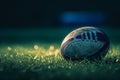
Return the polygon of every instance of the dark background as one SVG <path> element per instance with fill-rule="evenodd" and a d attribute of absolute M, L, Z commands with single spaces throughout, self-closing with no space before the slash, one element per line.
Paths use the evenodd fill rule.
<path fill-rule="evenodd" d="M 95 26 L 105 28 L 105 32 L 107 32 L 110 37 L 111 40 L 116 38 L 118 40 L 119 35 L 120 15 L 120 1 L 118 0 L 1 0 L 0 3 L 0 43 L 6 43 L 17 42 L 15 43 L 24 42 L 34 42 L 38 41 L 39 42 L 43 41 L 48 42 L 56 42 L 54 41 L 61 43 L 65 36 L 70 32 L 78 27 L 85 26 Z M 99 18 L 101 18 L 101 17 L 97 17 L 98 21 L 96 24 L 95 20 L 91 18 L 89 19 L 90 16 L 85 19 L 85 21 L 88 19 L 89 21 L 88 23 L 86 22 L 84 22 L 84 17 L 87 17 L 82 15 L 84 24 L 78 22 L 78 23 L 67 24 L 67 23 L 63 24 L 60 18 L 62 17 L 60 17 L 63 13 L 67 13 L 65 12 L 74 12 L 78 13 L 81 12 L 89 14 L 90 13 L 96 13 L 97 12 L 101 14 L 105 14 L 103 17 L 105 17 L 105 21 L 103 18 L 103 22 L 99 22 Z M 75 17 L 74 19 L 80 19 L 76 17 Z M 93 20 L 93 22 L 91 24 L 91 20 Z M 67 27 L 67 29 L 64 28 Z"/>
<path fill-rule="evenodd" d="M 79 1 L 75 0 L 41 0 L 3 0 L 1 1 L 0 2 L 0 27 L 3 28 L 9 27 L 10 28 L 20 28 L 25 27 L 23 28 L 34 27 L 41 27 L 45 26 L 50 27 L 54 27 L 61 26 L 61 24 L 58 17 L 59 17 L 60 14 L 66 11 L 80 11 L 95 12 L 97 11 L 106 13 L 107 19 L 102 25 L 115 27 L 119 27 L 120 23 L 120 1 L 118 0 L 77 0 Z"/>

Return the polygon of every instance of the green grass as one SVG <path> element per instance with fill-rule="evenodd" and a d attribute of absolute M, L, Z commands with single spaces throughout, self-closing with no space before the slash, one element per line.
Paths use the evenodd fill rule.
<path fill-rule="evenodd" d="M 106 79 L 113 80 L 119 80 L 120 68 L 120 39 L 119 37 L 120 33 L 119 29 L 110 29 L 106 28 L 105 31 L 106 32 L 107 32 L 110 38 L 111 42 L 111 46 L 109 51 L 105 57 L 101 60 L 97 61 L 90 61 L 86 60 L 78 61 L 66 61 L 61 55 L 59 50 L 60 44 L 63 39 L 69 32 L 73 30 L 74 29 L 65 29 L 63 30 L 62 28 L 57 30 L 52 29 L 49 31 L 49 29 L 44 29 L 34 30 L 30 29 L 30 31 L 28 30 L 21 30 L 15 31 L 17 30 L 10 31 L 9 30 L 7 34 L 3 29 L 3 32 L 0 34 L 6 39 L 0 40 L 1 41 L 3 41 L 0 44 L 0 80 L 58 80 L 56 79 L 63 80 L 82 80 L 80 79 L 88 80 L 86 79 L 92 80 L 96 80 L 100 79 L 101 80 Z M 13 32 L 16 31 L 15 33 L 10 33 Z M 14 39 L 16 40 L 14 43 Z M 8 40 L 8 44 L 7 42 Z"/>
<path fill-rule="evenodd" d="M 115 79 L 119 79 L 120 69 L 120 45 L 118 44 L 111 44 L 111 47 L 105 58 L 99 61 L 91 61 L 85 60 L 77 62 L 67 61 L 62 57 L 59 51 L 59 48 L 60 44 L 58 43 L 49 43 L 51 44 L 45 43 L 31 43 L 27 44 L 9 44 L 1 45 L 0 48 L 0 80 L 4 79 L 9 80 L 7 79 L 17 80 L 15 79 L 23 80 L 21 79 L 32 80 L 38 80 L 36 79 L 43 80 L 54 80 L 58 79 L 65 80 L 88 79 L 96 79 L 94 80 L 101 79 L 107 79 L 111 80 Z"/>

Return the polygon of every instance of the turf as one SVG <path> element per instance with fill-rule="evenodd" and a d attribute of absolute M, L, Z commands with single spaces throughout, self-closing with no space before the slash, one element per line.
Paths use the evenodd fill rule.
<path fill-rule="evenodd" d="M 109 80 L 115 79 L 119 79 L 120 69 L 120 53 L 119 55 L 120 49 L 120 45 L 118 44 L 112 44 L 110 49 L 106 56 L 106 57 L 99 61 L 90 61 L 86 60 L 73 62 L 71 61 L 66 61 L 61 55 L 59 49 L 60 44 L 54 43 L 52 44 L 36 43 L 34 44 L 17 44 L 1 45 L 0 50 L 0 71 L 1 75 L 0 76 L 0 80 L 3 79 L 7 79 L 5 80 L 12 79 L 16 79 L 23 80 L 21 79 L 38 80 L 36 79 L 43 80 L 53 80 L 60 79 L 62 80 L 67 79 L 71 80 L 76 79 L 111 79 Z"/>
<path fill-rule="evenodd" d="M 97 61 L 90 61 L 86 59 L 85 59 L 81 61 L 66 61 L 61 55 L 59 49 L 61 42 L 61 41 L 65 36 L 69 32 L 73 29 L 68 29 L 63 31 L 62 28 L 60 31 L 60 28 L 58 32 L 58 30 L 52 30 L 50 34 L 44 36 L 48 36 L 45 40 L 47 41 L 43 42 L 38 41 L 28 42 L 28 41 L 20 44 L 18 40 L 22 38 L 27 32 L 23 34 L 19 35 L 19 38 L 17 37 L 19 39 L 15 39 L 18 41 L 13 44 L 13 40 L 11 43 L 4 43 L 6 42 L 3 40 L 0 41 L 4 41 L 0 43 L 0 80 L 58 80 L 89 80 L 102 80 L 106 79 L 113 80 L 119 80 L 120 68 L 120 41 L 119 36 L 120 34 L 119 29 L 109 29 L 105 29 L 106 31 L 109 35 L 111 41 L 111 45 L 109 51 L 105 57 L 101 60 Z M 40 34 L 42 36 L 44 35 L 40 33 L 42 33 L 46 34 L 47 33 L 42 30 L 37 34 Z M 17 35 L 13 34 L 16 36 L 12 36 L 16 38 Z M 29 39 L 31 38 L 31 37 L 26 37 Z M 4 37 L 6 35 L 3 35 L 3 39 Z M 36 39 L 38 39 L 33 37 L 32 38 Z M 50 30 L 46 31 L 49 32 L 49 31 Z M 12 34 L 13 33 L 9 34 L 12 35 Z M 52 36 L 52 40 L 51 38 Z"/>

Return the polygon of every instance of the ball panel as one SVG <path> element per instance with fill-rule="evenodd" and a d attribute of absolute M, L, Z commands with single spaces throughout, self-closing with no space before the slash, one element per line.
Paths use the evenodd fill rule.
<path fill-rule="evenodd" d="M 98 52 L 96 51 L 98 51 L 103 47 L 103 43 L 99 42 L 97 42 L 93 41 L 93 42 L 85 40 L 84 41 L 80 40 L 76 40 L 72 41 L 70 44 L 70 41 L 68 45 L 66 42 L 66 47 L 64 47 L 64 49 L 62 53 L 63 53 L 65 57 L 65 55 L 72 57 L 78 58 L 78 59 L 83 56 L 89 57 L 90 56 L 96 53 Z"/>
<path fill-rule="evenodd" d="M 100 41 L 105 45 L 95 54 L 89 57 L 94 58 L 100 59 L 105 56 L 108 51 L 110 46 L 110 42 L 108 37 L 105 33 L 105 32 L 102 31 L 102 32 L 97 33 L 98 39 Z"/>

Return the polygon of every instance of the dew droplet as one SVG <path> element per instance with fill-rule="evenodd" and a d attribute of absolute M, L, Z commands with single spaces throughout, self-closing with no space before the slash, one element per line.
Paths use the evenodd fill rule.
<path fill-rule="evenodd" d="M 7 50 L 10 51 L 12 50 L 12 48 L 8 46 Z"/>
<path fill-rule="evenodd" d="M 34 49 L 36 50 L 40 47 L 38 45 L 34 45 Z"/>

